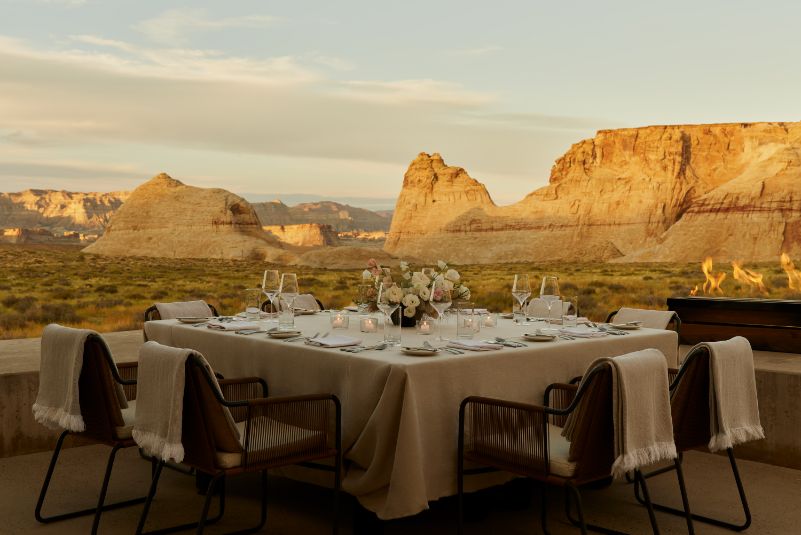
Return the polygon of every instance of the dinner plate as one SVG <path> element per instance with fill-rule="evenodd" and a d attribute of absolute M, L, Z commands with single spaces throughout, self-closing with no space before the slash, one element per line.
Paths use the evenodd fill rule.
<path fill-rule="evenodd" d="M 636 324 L 610 324 L 610 326 L 616 329 L 625 330 L 635 330 L 640 329 L 640 325 Z"/>
<path fill-rule="evenodd" d="M 312 315 L 317 313 L 319 311 L 307 309 L 295 309 L 294 311 L 295 315 Z"/>
<path fill-rule="evenodd" d="M 522 338 L 528 341 L 545 342 L 552 341 L 556 339 L 556 335 L 536 334 L 523 334 Z"/>
<path fill-rule="evenodd" d="M 192 324 L 203 323 L 209 321 L 209 318 L 205 317 L 178 317 L 177 320 L 182 323 L 188 324 Z"/>
<path fill-rule="evenodd" d="M 500 315 L 501 318 L 508 319 L 512 319 L 514 318 L 514 314 L 512 313 L 504 313 Z"/>
<path fill-rule="evenodd" d="M 299 331 L 273 331 L 268 333 L 270 337 L 279 339 L 283 339 L 301 336 L 302 333 Z"/>
<path fill-rule="evenodd" d="M 402 347 L 401 350 L 403 354 L 411 356 L 433 356 L 438 354 L 438 349 L 433 349 L 413 347 Z"/>

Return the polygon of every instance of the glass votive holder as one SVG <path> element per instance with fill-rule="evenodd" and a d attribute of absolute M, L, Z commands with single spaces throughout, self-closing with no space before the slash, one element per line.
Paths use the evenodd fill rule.
<path fill-rule="evenodd" d="M 473 336 L 480 331 L 482 320 L 481 315 L 474 313 L 474 309 L 470 308 L 465 308 L 461 309 L 457 309 L 457 337 L 459 338 L 472 339 Z"/>
<path fill-rule="evenodd" d="M 425 316 L 416 322 L 416 330 L 418 334 L 425 335 L 429 335 L 434 333 L 435 325 L 434 320 L 428 316 Z"/>
<path fill-rule="evenodd" d="M 259 288 L 249 288 L 245 290 L 244 302 L 246 319 L 251 320 L 258 320 L 260 317 L 260 309 L 262 294 L 262 290 Z"/>
<path fill-rule="evenodd" d="M 496 327 L 498 323 L 498 319 L 499 317 L 498 313 L 488 313 L 482 315 L 481 320 L 481 325 L 486 328 L 491 327 Z"/>
<path fill-rule="evenodd" d="M 371 316 L 362 316 L 359 321 L 360 327 L 360 332 L 367 333 L 376 333 L 378 330 L 378 318 Z"/>
<path fill-rule="evenodd" d="M 347 329 L 349 325 L 349 317 L 345 311 L 337 310 L 330 310 L 330 323 L 332 329 Z"/>

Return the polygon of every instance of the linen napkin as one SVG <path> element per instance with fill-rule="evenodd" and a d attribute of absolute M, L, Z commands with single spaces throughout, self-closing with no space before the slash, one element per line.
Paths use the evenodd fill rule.
<path fill-rule="evenodd" d="M 74 432 L 81 432 L 85 430 L 85 423 L 81 413 L 79 397 L 79 381 L 82 369 L 85 343 L 89 336 L 97 333 L 91 330 L 67 328 L 57 324 L 49 324 L 43 331 L 41 339 L 41 357 L 38 394 L 32 409 L 36 421 L 52 429 L 60 428 Z M 115 383 L 117 397 L 121 408 L 128 408 L 127 400 L 121 386 Z"/>
<path fill-rule="evenodd" d="M 615 460 L 612 467 L 613 476 L 620 478 L 628 471 L 677 456 L 673 433 L 666 361 L 664 356 L 658 349 L 647 349 L 612 358 L 604 357 L 593 362 L 588 370 L 602 363 L 609 363 L 612 374 L 612 389 Z M 576 410 L 569 416 L 562 433 L 570 441 L 585 411 Z"/>
<path fill-rule="evenodd" d="M 741 443 L 764 438 L 764 431 L 761 425 L 755 381 L 755 375 L 752 350 L 749 342 L 746 338 L 738 336 L 726 341 L 702 343 L 698 345 L 708 347 L 710 354 L 710 384 L 709 393 L 711 438 L 709 444 L 710 451 L 714 452 L 732 447 Z"/>
<path fill-rule="evenodd" d="M 180 317 L 211 317 L 212 313 L 207 303 L 201 299 L 197 301 L 178 302 L 166 303 L 156 303 L 155 305 L 162 320 L 173 319 Z"/>
<path fill-rule="evenodd" d="M 207 323 L 207 327 L 211 329 L 227 331 L 234 331 L 250 329 L 260 329 L 261 325 L 257 322 L 237 321 L 224 322 L 212 320 Z"/>
<path fill-rule="evenodd" d="M 307 341 L 305 344 L 332 348 L 339 347 L 344 347 L 358 345 L 362 343 L 362 340 L 346 335 L 327 335 L 329 336 L 314 338 Z"/>
<path fill-rule="evenodd" d="M 564 327 L 559 329 L 559 333 L 565 334 L 569 336 L 581 338 L 595 338 L 607 336 L 607 333 L 601 331 L 588 329 L 587 327 Z"/>
<path fill-rule="evenodd" d="M 639 321 L 641 326 L 647 328 L 665 330 L 675 315 L 675 312 L 670 311 L 639 309 L 627 308 L 625 307 L 620 309 L 613 318 L 613 323 L 626 323 Z"/>
<path fill-rule="evenodd" d="M 449 342 L 447 346 L 453 348 L 474 351 L 487 351 L 501 349 L 505 346 L 501 344 L 490 343 L 476 340 L 463 339 L 465 340 L 453 340 Z"/>

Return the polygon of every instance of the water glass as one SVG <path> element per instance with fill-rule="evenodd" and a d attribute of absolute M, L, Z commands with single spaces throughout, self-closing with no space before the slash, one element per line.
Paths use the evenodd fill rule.
<path fill-rule="evenodd" d="M 278 326 L 279 330 L 288 331 L 294 330 L 294 308 L 291 306 L 286 306 L 282 304 L 279 311 L 278 322 L 279 322 Z"/>
<path fill-rule="evenodd" d="M 401 324 L 399 320 L 396 326 L 390 316 L 385 314 L 384 317 L 384 342 L 391 346 L 401 346 Z"/>
<path fill-rule="evenodd" d="M 245 290 L 245 311 L 246 319 L 251 320 L 259 320 L 260 316 L 262 291 L 261 288 L 249 288 Z"/>
<path fill-rule="evenodd" d="M 564 297 L 562 303 L 562 325 L 565 327 L 573 327 L 577 326 L 578 299 L 574 296 L 568 297 Z"/>

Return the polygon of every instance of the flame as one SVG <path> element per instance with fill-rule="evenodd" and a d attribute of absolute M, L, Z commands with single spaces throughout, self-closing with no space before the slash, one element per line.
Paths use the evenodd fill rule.
<path fill-rule="evenodd" d="M 696 284 L 694 288 L 690 291 L 690 296 L 696 296 L 699 290 L 699 286 Z"/>
<path fill-rule="evenodd" d="M 788 277 L 788 287 L 792 290 L 797 290 L 801 291 L 801 272 L 795 269 L 794 263 L 786 253 L 781 254 L 780 262 L 783 269 L 786 273 Z"/>
<path fill-rule="evenodd" d="M 754 290 L 767 294 L 768 292 L 763 281 L 763 275 L 759 273 L 741 267 L 741 263 L 737 261 L 732 261 L 733 275 L 735 280 L 746 283 Z"/>
<path fill-rule="evenodd" d="M 706 280 L 703 285 L 703 290 L 704 294 L 710 294 L 715 292 L 723 294 L 723 290 L 721 288 L 721 283 L 726 279 L 726 274 L 722 272 L 715 274 L 712 273 L 713 265 L 713 261 L 711 257 L 707 257 L 702 264 L 702 270 L 706 278 Z"/>

